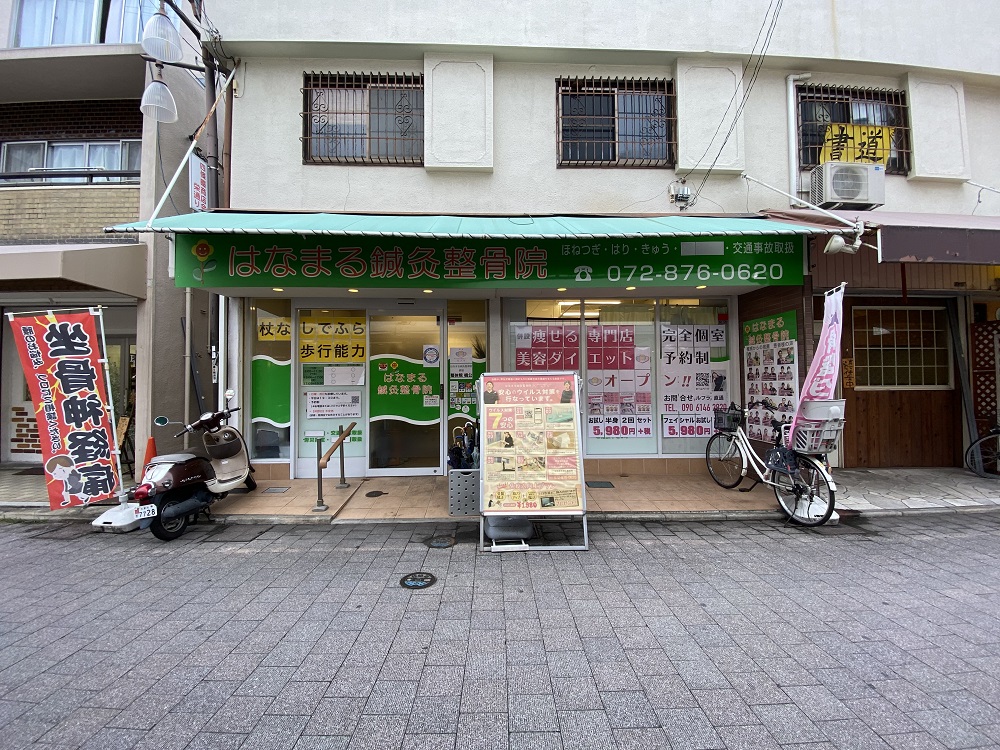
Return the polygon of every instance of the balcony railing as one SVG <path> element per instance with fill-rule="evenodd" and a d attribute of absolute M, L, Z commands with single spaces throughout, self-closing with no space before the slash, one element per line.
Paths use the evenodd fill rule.
<path fill-rule="evenodd" d="M 48 184 L 95 184 L 118 183 L 138 183 L 140 175 L 139 170 L 112 170 L 96 167 L 63 169 L 55 168 L 35 168 L 22 172 L 0 172 L 0 186 L 6 187 L 10 186 Z"/>

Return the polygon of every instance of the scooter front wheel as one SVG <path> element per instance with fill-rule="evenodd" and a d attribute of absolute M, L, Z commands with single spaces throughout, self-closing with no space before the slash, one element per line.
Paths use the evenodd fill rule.
<path fill-rule="evenodd" d="M 178 538 L 184 534 L 190 522 L 190 515 L 181 515 L 165 520 L 162 515 L 166 509 L 182 502 L 182 498 L 168 497 L 158 504 L 158 513 L 150 525 L 150 532 L 157 538 L 164 541 L 170 541 Z"/>
<path fill-rule="evenodd" d="M 257 485 L 256 481 L 253 477 L 252 473 L 248 473 L 244 483 L 246 487 L 250 492 L 256 489 Z"/>

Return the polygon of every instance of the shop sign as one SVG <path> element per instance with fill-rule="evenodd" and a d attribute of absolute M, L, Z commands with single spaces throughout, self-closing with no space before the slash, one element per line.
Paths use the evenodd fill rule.
<path fill-rule="evenodd" d="M 35 409 L 46 475 L 46 485 L 51 509 L 80 506 L 114 497 L 120 485 L 118 466 L 118 450 L 101 349 L 101 335 L 98 330 L 101 313 L 98 308 L 82 312 L 59 311 L 26 316 L 8 315 Z"/>
<path fill-rule="evenodd" d="M 844 388 L 852 389 L 856 387 L 855 364 L 854 358 L 844 358 L 842 361 L 842 383 Z"/>
<path fill-rule="evenodd" d="M 819 163 L 832 162 L 845 162 L 885 164 L 891 153 L 894 133 L 894 128 L 874 125 L 858 125 L 838 123 L 833 123 L 827 126 Z"/>
<path fill-rule="evenodd" d="M 562 285 L 584 293 L 588 288 L 627 287 L 650 288 L 703 286 L 750 287 L 801 285 L 803 278 L 804 237 L 798 236 L 746 236 L 707 238 L 565 239 L 517 241 L 498 238 L 468 239 L 458 244 L 450 239 L 177 234 L 176 244 L 176 286 L 245 287 L 330 287 L 347 286 L 371 288 L 549 288 Z"/>
<path fill-rule="evenodd" d="M 727 376 L 728 371 L 727 338 L 725 325 L 692 325 L 660 324 L 660 372 L 663 407 L 661 416 L 663 437 L 668 439 L 687 438 L 708 438 L 714 433 L 713 410 L 726 407 L 729 402 Z"/>
<path fill-rule="evenodd" d="M 576 372 L 551 373 L 487 374 L 481 378 L 483 416 L 481 427 L 482 511 L 508 513 L 540 513 L 579 512 L 583 510 L 582 454 L 576 397 L 578 382 Z"/>
<path fill-rule="evenodd" d="M 745 403 L 757 402 L 761 404 L 749 410 L 746 428 L 748 435 L 753 439 L 771 442 L 775 437 L 771 424 L 774 419 L 785 425 L 790 422 L 797 406 L 799 389 L 798 376 L 797 316 L 794 310 L 775 315 L 743 322 Z"/>
<path fill-rule="evenodd" d="M 440 367 L 427 364 L 424 360 L 416 360 L 399 355 L 375 355 L 369 363 L 371 396 L 370 405 L 371 419 L 386 418 L 410 420 L 419 424 L 427 424 L 440 419 Z"/>

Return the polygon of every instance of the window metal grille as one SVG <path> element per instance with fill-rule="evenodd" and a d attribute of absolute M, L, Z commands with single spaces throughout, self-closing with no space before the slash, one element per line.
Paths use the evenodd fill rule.
<path fill-rule="evenodd" d="M 852 316 L 856 387 L 936 390 L 952 388 L 952 359 L 946 309 L 929 307 L 855 307 Z"/>
<path fill-rule="evenodd" d="M 808 170 L 826 161 L 838 161 L 883 164 L 888 174 L 908 174 L 911 164 L 911 141 L 905 92 L 892 90 L 860 89 L 819 85 L 799 85 L 798 90 L 798 134 L 800 153 L 800 169 Z"/>
<path fill-rule="evenodd" d="M 396 74 L 316 73 L 305 74 L 303 122 L 303 160 L 307 163 L 350 163 L 419 165 L 423 163 L 424 127 L 423 74 Z"/>
<path fill-rule="evenodd" d="M 573 78 L 557 80 L 558 144 L 558 162 L 560 166 L 579 167 L 606 166 L 631 167 L 674 167 L 676 163 L 676 101 L 673 81 L 661 79 L 585 79 Z"/>

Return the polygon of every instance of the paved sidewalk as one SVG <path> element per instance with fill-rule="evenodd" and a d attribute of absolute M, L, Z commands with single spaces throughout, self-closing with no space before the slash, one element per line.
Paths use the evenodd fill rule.
<path fill-rule="evenodd" d="M 359 521 L 449 521 L 447 477 L 382 477 L 371 480 L 350 479 L 351 487 L 337 491 L 335 480 L 324 480 L 324 499 L 330 510 L 316 513 L 316 479 L 260 481 L 257 492 L 247 494 L 235 493 L 212 507 L 213 514 L 221 523 L 355 523 Z M 596 520 L 742 520 L 758 518 L 783 518 L 770 488 L 761 484 L 749 492 L 721 489 L 707 476 L 633 476 L 588 476 L 588 482 L 606 480 L 613 488 L 588 488 L 588 516 Z M 837 486 L 836 507 L 840 515 L 895 515 L 914 512 L 950 512 L 1000 508 L 1000 480 L 985 479 L 959 468 L 929 469 L 834 469 Z M 0 518 L 42 519 L 63 518 L 93 519 L 111 505 L 51 512 L 44 497 L 44 479 L 39 476 L 25 475 L 9 470 L 0 470 Z M 746 478 L 741 487 L 748 488 L 753 484 Z"/>
<path fill-rule="evenodd" d="M 0 544 L 0 747 L 99 750 L 498 750 L 823 749 L 984 748 L 1000 746 L 1000 513 L 911 514 L 806 530 L 763 519 L 741 523 L 593 523 L 590 552 L 478 553 L 471 524 L 201 525 L 168 545 L 146 534 L 96 534 L 80 523 L 1 524 Z M 420 570 L 438 579 L 426 590 L 404 590 L 399 579 Z M 431 548 L 431 538 L 455 542 L 450 548 Z"/>

